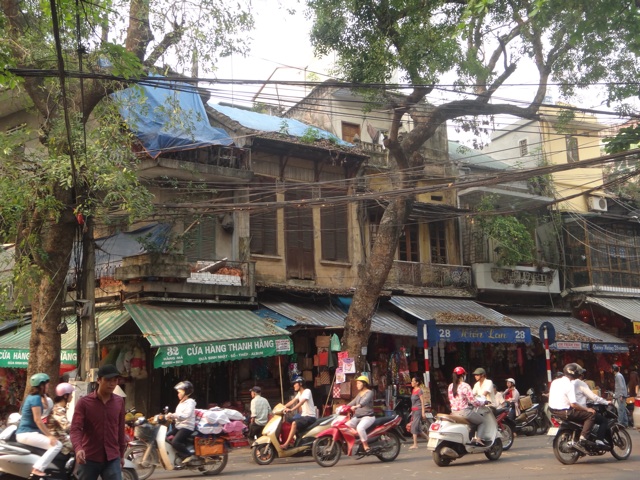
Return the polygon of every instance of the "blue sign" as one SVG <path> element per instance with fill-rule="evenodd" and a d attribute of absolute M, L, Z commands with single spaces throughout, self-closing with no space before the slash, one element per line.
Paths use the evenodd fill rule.
<path fill-rule="evenodd" d="M 629 353 L 628 345 L 624 344 L 604 343 L 592 343 L 592 351 L 598 353 Z"/>
<path fill-rule="evenodd" d="M 549 345 L 555 343 L 555 329 L 553 325 L 549 322 L 543 322 L 540 326 L 539 333 L 539 337 L 544 346 L 544 332 L 546 327 L 547 334 L 547 338 Z"/>
<path fill-rule="evenodd" d="M 417 320 L 417 332 L 418 346 L 420 349 L 423 345 L 423 336 L 424 326 L 427 325 L 427 333 L 429 344 L 431 347 L 439 340 L 438 331 L 435 320 Z"/>
<path fill-rule="evenodd" d="M 449 342 L 470 342 L 493 343 L 531 343 L 531 336 L 529 328 L 500 327 L 460 326 L 437 326 L 439 339 Z"/>

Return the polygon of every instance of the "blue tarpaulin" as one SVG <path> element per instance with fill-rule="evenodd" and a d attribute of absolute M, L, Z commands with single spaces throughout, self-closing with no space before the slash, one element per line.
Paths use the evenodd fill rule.
<path fill-rule="evenodd" d="M 212 108 L 238 123 L 246 128 L 264 132 L 281 132 L 286 131 L 287 134 L 296 137 L 302 137 L 308 133 L 309 129 L 314 129 L 314 136 L 320 138 L 334 141 L 338 145 L 342 146 L 353 147 L 353 144 L 346 142 L 330 132 L 308 125 L 295 119 L 285 118 L 264 114 L 243 109 L 225 106 L 209 103 L 208 105 Z"/>
<path fill-rule="evenodd" d="M 223 129 L 215 128 L 210 125 L 203 103 L 195 87 L 187 84 L 167 80 L 162 77 L 146 79 L 143 83 L 112 94 L 112 98 L 118 103 L 119 110 L 131 130 L 139 139 L 151 157 L 156 158 L 164 152 L 188 150 L 211 145 L 229 145 L 234 142 Z"/>

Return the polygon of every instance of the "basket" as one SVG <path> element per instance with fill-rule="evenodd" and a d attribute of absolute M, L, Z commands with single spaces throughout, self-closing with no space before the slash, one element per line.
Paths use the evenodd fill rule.
<path fill-rule="evenodd" d="M 156 437 L 157 431 L 157 426 L 147 423 L 143 424 L 135 427 L 135 437 L 143 441 L 148 443 L 154 441 Z"/>
<path fill-rule="evenodd" d="M 223 455 L 227 453 L 224 439 L 220 438 L 204 437 L 196 437 L 194 443 L 195 451 L 196 455 L 201 456 Z"/>

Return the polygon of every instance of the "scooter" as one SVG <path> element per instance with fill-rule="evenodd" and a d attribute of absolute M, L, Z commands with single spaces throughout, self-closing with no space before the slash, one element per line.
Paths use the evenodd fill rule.
<path fill-rule="evenodd" d="M 508 416 L 510 408 L 507 402 L 506 402 L 499 407 L 491 407 L 493 413 L 497 421 L 499 435 L 502 441 L 503 447 L 503 451 L 509 450 L 513 444 L 514 440 L 514 433 L 516 429 L 516 423 Z"/>
<path fill-rule="evenodd" d="M 276 458 L 311 455 L 312 444 L 315 439 L 317 434 L 331 427 L 331 422 L 336 418 L 336 414 L 325 417 L 319 419 L 303 431 L 298 433 L 295 442 L 291 448 L 286 449 L 282 449 L 280 438 L 282 434 L 283 438 L 289 432 L 282 428 L 285 424 L 284 417 L 284 404 L 277 404 L 272 411 L 273 416 L 271 417 L 263 428 L 262 436 L 256 439 L 252 446 L 252 458 L 259 465 L 268 465 Z"/>
<path fill-rule="evenodd" d="M 405 436 L 411 437 L 410 426 L 412 422 L 412 412 L 411 397 L 406 395 L 400 395 L 397 397 L 397 401 L 394 412 L 401 417 L 400 429 Z M 431 409 L 431 405 L 427 404 L 425 407 L 425 418 L 421 423 L 421 427 L 424 433 L 428 436 L 430 425 L 435 421 Z"/>
<path fill-rule="evenodd" d="M 468 454 L 483 453 L 489 460 L 494 461 L 499 459 L 503 450 L 502 440 L 499 434 L 497 421 L 490 408 L 486 406 L 476 407 L 477 412 L 486 419 L 481 427 L 483 431 L 478 432 L 486 445 L 478 445 L 471 442 L 472 438 L 471 432 L 473 426 L 465 417 L 454 415 L 438 414 L 435 423 L 431 427 L 427 448 L 432 454 L 434 462 L 439 466 L 448 466 L 451 462 Z"/>
<path fill-rule="evenodd" d="M 374 422 L 367 430 L 367 442 L 370 447 L 369 451 L 365 451 L 356 432 L 346 424 L 353 413 L 352 407 L 345 405 L 338 408 L 338 417 L 334 420 L 330 428 L 318 434 L 316 439 L 313 443 L 312 452 L 314 458 L 321 467 L 330 467 L 336 464 L 343 453 L 349 456 L 356 456 L 360 459 L 366 456 L 375 456 L 383 462 L 389 462 L 395 460 L 400 451 L 402 432 L 399 427 L 402 418 L 397 415 L 376 418 Z"/>
<path fill-rule="evenodd" d="M 0 471 L 3 477 L 8 476 L 23 478 L 29 478 L 34 465 L 46 450 L 34 447 L 17 442 L 16 437 L 17 424 L 7 426 L 0 436 Z M 47 468 L 45 472 L 51 480 L 74 480 L 75 457 L 70 454 L 58 454 Z M 133 464 L 126 459 L 121 475 L 124 480 L 139 480 Z"/>
<path fill-rule="evenodd" d="M 572 421 L 565 421 L 553 416 L 554 423 L 559 423 L 559 427 L 552 427 L 547 434 L 554 436 L 553 445 L 554 454 L 558 461 L 567 466 L 576 463 L 579 458 L 586 456 L 599 456 L 609 452 L 618 460 L 625 460 L 629 458 L 632 448 L 631 437 L 623 425 L 617 423 L 618 418 L 616 406 L 610 405 L 587 405 L 604 417 L 607 423 L 608 431 L 603 444 L 596 443 L 598 428 L 605 428 L 604 425 L 595 425 L 588 437 L 589 442 L 584 445 L 579 443 L 580 436 L 583 424 Z"/>
<path fill-rule="evenodd" d="M 223 471 L 228 461 L 228 453 L 224 435 L 203 435 L 195 431 L 190 438 L 192 443 L 188 446 L 191 456 L 188 462 L 184 463 L 167 439 L 169 422 L 164 414 L 148 419 L 141 417 L 136 421 L 135 434 L 136 440 L 130 442 L 124 457 L 132 462 L 138 474 L 139 480 L 145 480 L 151 476 L 158 466 L 168 471 L 194 470 L 206 475 L 217 475 Z"/>
<path fill-rule="evenodd" d="M 515 419 L 515 433 L 522 434 L 529 436 L 540 434 L 546 434 L 551 425 L 543 404 L 537 402 L 532 390 L 530 389 L 527 394 L 533 402 L 531 406 L 520 413 Z M 511 409 L 515 411 L 515 406 L 513 402 L 511 402 Z"/>

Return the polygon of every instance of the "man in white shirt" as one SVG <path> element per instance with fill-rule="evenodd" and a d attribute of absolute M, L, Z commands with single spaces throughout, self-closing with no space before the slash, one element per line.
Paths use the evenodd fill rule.
<path fill-rule="evenodd" d="M 571 420 L 576 422 L 583 423 L 583 426 L 580 438 L 580 443 L 574 446 L 585 453 L 584 446 L 589 443 L 587 438 L 595 422 L 595 410 L 581 405 L 577 402 L 575 387 L 573 381 L 578 378 L 581 368 L 578 364 L 570 363 L 563 368 L 564 376 L 555 380 L 551 383 L 549 395 L 549 408 L 553 415 L 563 420 Z"/>
<path fill-rule="evenodd" d="M 494 385 L 492 381 L 486 378 L 486 370 L 482 368 L 478 368 L 473 372 L 476 382 L 473 387 L 473 392 L 474 396 L 482 396 L 487 400 L 493 405 L 495 405 Z"/>
<path fill-rule="evenodd" d="M 614 398 L 618 413 L 618 421 L 622 426 L 628 427 L 628 414 L 626 405 L 627 389 L 626 382 L 620 370 L 620 367 L 616 364 L 612 364 L 612 371 L 614 375 L 615 388 L 614 393 Z"/>
<path fill-rule="evenodd" d="M 280 446 L 284 449 L 289 448 L 293 440 L 296 431 L 302 431 L 316 421 L 316 410 L 310 389 L 304 388 L 304 380 L 301 376 L 293 379 L 293 387 L 296 392 L 296 396 L 289 402 L 285 405 L 284 412 L 286 413 L 294 409 L 300 410 L 294 417 L 288 439 Z M 294 408 L 288 408 L 292 406 Z"/>
<path fill-rule="evenodd" d="M 269 419 L 269 415 L 271 412 L 271 408 L 268 401 L 261 394 L 261 389 L 259 386 L 255 386 L 250 389 L 250 394 L 252 398 L 250 405 L 250 413 L 249 438 L 252 439 L 260 437 L 262 435 L 262 431 Z"/>
<path fill-rule="evenodd" d="M 573 381 L 575 390 L 577 403 L 587 408 L 587 402 L 604 405 L 609 405 L 610 402 L 600 397 L 593 392 L 587 383 L 582 380 L 587 369 L 580 367 L 579 373 L 580 377 Z M 608 423 L 606 419 L 603 415 L 596 413 L 595 416 L 595 424 L 599 425 L 596 443 L 602 446 L 608 429 Z"/>

